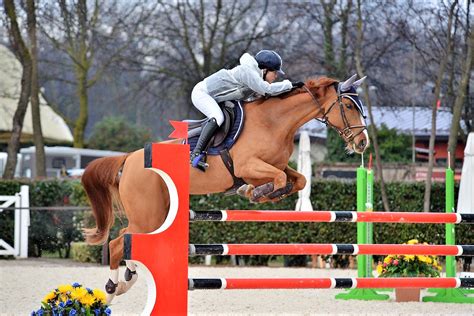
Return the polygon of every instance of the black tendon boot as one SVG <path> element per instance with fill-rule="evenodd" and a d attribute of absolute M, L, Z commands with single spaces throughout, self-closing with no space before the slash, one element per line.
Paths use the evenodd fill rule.
<path fill-rule="evenodd" d="M 192 166 L 201 170 L 201 171 L 205 171 L 208 166 L 202 159 L 205 157 L 204 150 L 207 149 L 208 144 L 214 133 L 217 129 L 219 127 L 215 118 L 212 118 L 208 121 L 207 121 L 202 130 L 196 145 L 190 156 L 190 162 Z"/>

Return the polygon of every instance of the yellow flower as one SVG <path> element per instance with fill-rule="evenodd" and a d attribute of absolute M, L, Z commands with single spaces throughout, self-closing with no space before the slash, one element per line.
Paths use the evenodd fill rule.
<path fill-rule="evenodd" d="M 71 292 L 71 299 L 75 299 L 79 300 L 83 297 L 88 293 L 86 289 L 81 287 L 76 287 L 78 288 L 74 288 Z"/>
<path fill-rule="evenodd" d="M 405 255 L 403 259 L 405 261 L 413 261 L 415 259 L 415 255 Z"/>
<path fill-rule="evenodd" d="M 72 285 L 66 284 L 67 285 L 62 285 L 58 286 L 58 289 L 60 293 L 67 293 L 68 291 L 72 291 L 73 289 Z"/>
<path fill-rule="evenodd" d="M 431 259 L 429 257 L 422 255 L 418 255 L 417 257 L 419 261 L 427 263 L 431 263 Z"/>
<path fill-rule="evenodd" d="M 417 244 L 420 242 L 416 239 L 411 239 L 413 240 L 409 240 L 408 243 L 410 245 Z"/>
<path fill-rule="evenodd" d="M 102 290 L 98 289 L 94 289 L 93 292 L 93 294 L 97 300 L 104 304 L 106 303 L 106 296 L 104 292 Z"/>
<path fill-rule="evenodd" d="M 59 296 L 57 299 L 58 304 L 60 302 L 66 302 L 70 299 L 69 298 L 67 294 L 61 294 L 63 295 L 59 295 Z"/>
<path fill-rule="evenodd" d="M 79 300 L 81 304 L 88 306 L 90 306 L 94 303 L 95 299 L 91 294 L 87 294 L 83 296 L 79 299 Z"/>
<path fill-rule="evenodd" d="M 381 274 L 383 270 L 383 266 L 380 264 L 378 265 L 377 266 L 377 272 L 379 276 Z"/>
<path fill-rule="evenodd" d="M 437 266 L 437 268 L 440 272 L 442 269 L 442 267 L 441 266 Z"/>
<path fill-rule="evenodd" d="M 392 260 L 391 256 L 387 256 L 386 258 L 385 256 L 384 263 L 385 263 L 389 264 Z"/>
<path fill-rule="evenodd" d="M 55 291 L 53 291 L 49 293 L 43 298 L 43 302 L 46 303 L 50 300 L 54 299 L 56 296 L 56 295 Z"/>

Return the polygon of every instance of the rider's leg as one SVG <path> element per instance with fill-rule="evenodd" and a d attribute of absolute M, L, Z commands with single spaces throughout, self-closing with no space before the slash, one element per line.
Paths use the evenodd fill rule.
<path fill-rule="evenodd" d="M 201 154 L 206 148 L 215 131 L 216 131 L 219 126 L 215 118 L 212 118 L 208 121 L 207 121 L 202 130 L 196 145 L 192 152 L 190 157 L 191 163 L 196 164 L 193 160 Z"/>
<path fill-rule="evenodd" d="M 210 119 L 205 125 L 202 130 L 196 146 L 191 155 L 191 164 L 195 158 L 198 157 L 207 146 L 214 133 L 217 129 L 224 121 L 224 117 L 222 111 L 216 101 L 208 94 L 206 86 L 204 82 L 199 82 L 194 88 L 192 92 L 191 97 L 193 103 L 197 109 L 198 109 Z"/>

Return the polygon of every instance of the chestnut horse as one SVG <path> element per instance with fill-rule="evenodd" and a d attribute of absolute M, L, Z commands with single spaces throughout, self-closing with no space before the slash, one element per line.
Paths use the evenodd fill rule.
<path fill-rule="evenodd" d="M 307 80 L 304 87 L 276 97 L 262 98 L 244 105 L 245 117 L 246 122 L 239 138 L 230 151 L 230 155 L 233 160 L 235 176 L 243 179 L 247 183 L 240 188 L 238 193 L 256 202 L 277 201 L 286 196 L 304 188 L 306 181 L 305 177 L 287 165 L 294 146 L 294 137 L 299 127 L 312 119 L 318 119 L 337 130 L 346 143 L 348 150 L 363 153 L 369 144 L 362 106 L 357 97 L 356 89 L 365 78 L 358 80 L 354 76 L 342 83 L 326 77 Z M 97 227 L 85 230 L 86 241 L 90 244 L 102 244 L 107 241 L 114 218 L 112 203 L 124 210 L 128 220 L 128 227 L 121 229 L 119 236 L 109 242 L 111 275 L 106 287 L 109 304 L 115 295 L 125 293 L 137 279 L 135 263 L 126 260 L 125 282 L 118 280 L 118 268 L 123 256 L 123 234 L 128 233 L 148 233 L 157 230 L 162 224 L 167 216 L 169 205 L 169 196 L 167 186 L 159 175 L 144 168 L 144 149 L 121 156 L 101 158 L 93 161 L 87 167 L 82 177 L 82 182 L 91 203 Z M 190 173 L 190 193 L 196 195 L 223 192 L 232 187 L 234 183 L 233 178 L 225 166 L 220 156 L 208 156 L 209 168 L 204 172 L 192 167 Z M 255 194 L 256 187 L 264 185 L 268 192 Z M 180 142 L 180 140 L 173 140 L 167 142 Z"/>

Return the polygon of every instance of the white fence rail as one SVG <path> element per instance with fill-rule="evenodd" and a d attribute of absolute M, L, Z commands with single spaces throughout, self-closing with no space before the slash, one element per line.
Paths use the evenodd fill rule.
<path fill-rule="evenodd" d="M 15 209 L 14 211 L 14 239 L 13 246 L 7 243 L 4 239 L 0 238 L 0 255 L 11 255 L 22 258 L 27 258 L 28 254 L 28 228 L 30 224 L 29 195 L 29 187 L 25 185 L 21 187 L 20 192 L 15 194 L 14 196 L 0 196 L 0 212 L 14 204 Z"/>

